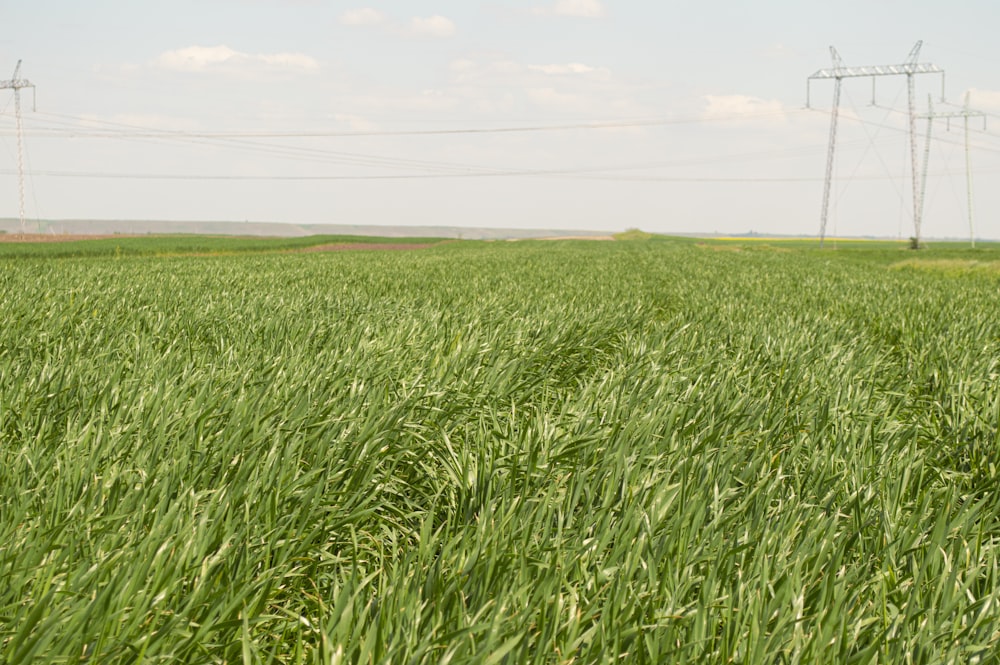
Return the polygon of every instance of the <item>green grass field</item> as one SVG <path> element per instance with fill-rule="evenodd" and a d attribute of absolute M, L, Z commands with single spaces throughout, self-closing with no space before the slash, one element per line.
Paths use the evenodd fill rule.
<path fill-rule="evenodd" d="M 205 255 L 210 256 L 306 250 L 311 247 L 334 244 L 341 245 L 385 243 L 398 244 L 424 244 L 441 242 L 441 239 L 425 238 L 388 238 L 361 236 L 332 235 L 289 238 L 206 236 L 192 235 L 165 235 L 161 236 L 132 236 L 106 237 L 59 242 L 0 242 L 0 260 L 16 258 L 47 258 L 96 257 L 119 258 L 132 256 L 165 257 L 184 255 Z"/>
<path fill-rule="evenodd" d="M 966 267 L 997 262 L 997 246 L 903 251 L 900 244 L 854 244 L 820 252 L 811 244 L 654 239 L 613 242 L 455 242 L 407 252 L 280 253 L 288 246 L 191 240 L 196 249 L 157 246 L 69 259 L 56 246 L 0 261 L 0 663 L 997 663 L 1000 643 L 1000 273 Z"/>

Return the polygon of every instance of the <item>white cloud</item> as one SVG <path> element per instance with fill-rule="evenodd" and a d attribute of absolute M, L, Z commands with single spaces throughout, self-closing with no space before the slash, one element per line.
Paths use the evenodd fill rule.
<path fill-rule="evenodd" d="M 529 70 L 555 76 L 580 75 L 595 75 L 604 78 L 610 77 L 610 70 L 606 68 L 599 68 L 593 67 L 580 63 L 570 63 L 566 64 L 534 65 L 527 66 Z"/>
<path fill-rule="evenodd" d="M 154 60 L 154 64 L 164 69 L 179 71 L 201 71 L 209 67 L 245 58 L 244 54 L 239 53 L 226 46 L 206 47 L 193 46 L 163 53 Z"/>
<path fill-rule="evenodd" d="M 453 36 L 456 32 L 456 27 L 453 21 L 444 16 L 436 15 L 425 17 L 413 17 L 407 22 L 399 21 L 379 10 L 371 8 L 362 8 L 348 11 L 341 15 L 339 23 L 349 26 L 379 26 L 390 33 L 405 37 L 445 38 Z"/>
<path fill-rule="evenodd" d="M 783 104 L 777 100 L 769 100 L 743 95 L 705 95 L 704 100 L 706 105 L 702 113 L 702 119 L 713 121 L 730 121 L 737 122 L 751 120 L 762 120 L 773 123 L 785 121 L 785 110 Z"/>
<path fill-rule="evenodd" d="M 456 26 L 451 20 L 445 17 L 436 15 L 427 18 L 417 17 L 412 18 L 409 25 L 409 33 L 416 36 L 438 38 L 445 38 L 453 36 L 456 31 Z"/>
<path fill-rule="evenodd" d="M 300 53 L 276 53 L 274 54 L 262 54 L 255 56 L 255 59 L 266 64 L 276 68 L 293 69 L 318 69 L 319 63 L 311 57 Z"/>
<path fill-rule="evenodd" d="M 350 10 L 341 15 L 340 19 L 340 23 L 344 25 L 354 26 L 377 25 L 386 22 L 386 15 L 381 11 L 371 8 L 360 8 L 358 9 Z"/>
<path fill-rule="evenodd" d="M 605 16 L 605 10 L 600 0 L 557 0 L 554 5 L 536 8 L 531 11 L 537 15 L 547 15 L 564 16 L 586 18 L 601 18 Z"/>
<path fill-rule="evenodd" d="M 581 17 L 590 18 L 599 18 L 604 16 L 604 8 L 599 0 L 558 0 L 554 6 L 553 11 L 556 15 Z"/>
<path fill-rule="evenodd" d="M 308 55 L 297 53 L 248 54 L 237 51 L 227 46 L 222 45 L 211 47 L 195 46 L 164 52 L 153 61 L 154 66 L 167 70 L 185 72 L 201 72 L 220 69 L 242 69 L 258 67 L 285 70 L 312 70 L 320 68 L 318 61 Z"/>
<path fill-rule="evenodd" d="M 527 64 L 511 59 L 502 53 L 486 53 L 478 57 L 469 55 L 451 61 L 449 92 L 461 99 L 466 106 L 487 113 L 501 113 L 522 112 L 528 107 L 592 117 L 598 114 L 614 117 L 647 116 L 656 113 L 637 101 L 635 84 L 616 80 L 610 69 L 578 62 L 562 63 Z"/>

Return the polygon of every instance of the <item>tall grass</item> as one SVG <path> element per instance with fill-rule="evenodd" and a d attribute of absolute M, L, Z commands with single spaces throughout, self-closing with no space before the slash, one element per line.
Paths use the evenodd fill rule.
<path fill-rule="evenodd" d="M 1000 642 L 1000 500 L 997 495 L 1000 406 L 1000 327 L 995 278 L 972 274 L 960 279 L 805 252 L 706 252 L 692 244 L 665 242 L 454 245 L 411 253 L 6 262 L 0 273 L 0 658 L 3 662 L 410 663 L 728 662 L 995 663 Z"/>

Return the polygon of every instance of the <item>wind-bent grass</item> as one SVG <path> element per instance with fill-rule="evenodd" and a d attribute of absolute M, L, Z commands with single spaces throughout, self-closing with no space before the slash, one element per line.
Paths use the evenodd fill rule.
<path fill-rule="evenodd" d="M 690 242 L 507 244 L 445 246 L 409 253 L 6 262 L 0 273 L 0 658 L 5 662 L 553 663 L 996 662 L 1000 643 L 1000 434 L 1000 322 L 994 278 L 955 279 L 813 252 L 706 252 Z"/>

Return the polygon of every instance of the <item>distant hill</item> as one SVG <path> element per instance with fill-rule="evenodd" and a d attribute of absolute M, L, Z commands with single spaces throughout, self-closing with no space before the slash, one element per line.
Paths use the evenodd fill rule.
<path fill-rule="evenodd" d="M 114 220 L 31 220 L 26 223 L 26 232 L 33 233 L 92 235 L 126 234 L 131 235 L 160 234 L 180 234 L 250 236 L 297 237 L 313 235 L 358 235 L 388 237 L 432 237 L 478 239 L 503 239 L 587 236 L 592 236 L 600 232 L 557 229 L 472 228 L 441 226 L 396 226 L 246 222 L 201 222 Z M 0 232 L 19 233 L 20 225 L 16 218 L 0 219 Z"/>

